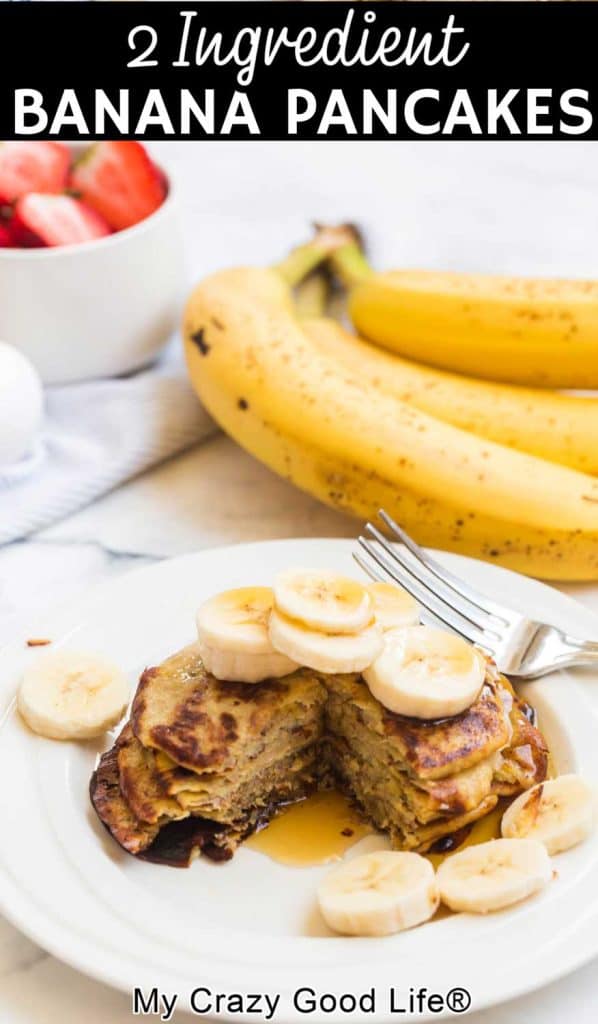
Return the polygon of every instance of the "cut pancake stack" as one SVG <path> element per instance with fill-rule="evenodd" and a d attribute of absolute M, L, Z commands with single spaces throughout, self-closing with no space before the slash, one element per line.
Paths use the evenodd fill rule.
<path fill-rule="evenodd" d="M 298 671 L 289 676 L 252 685 L 220 681 L 205 671 L 197 645 L 192 645 L 142 675 L 128 722 L 112 749 L 102 757 L 91 784 L 91 798 L 97 812 L 116 840 L 130 853 L 185 866 L 199 849 L 215 860 L 228 859 L 240 841 L 267 820 L 282 805 L 304 797 L 318 787 L 324 767 L 320 758 L 326 690 L 318 678 L 308 671 Z"/>
<path fill-rule="evenodd" d="M 506 679 L 498 675 L 489 664 L 480 696 L 465 712 L 442 721 L 425 721 L 393 714 L 376 699 L 359 676 L 332 676 L 327 679 L 325 746 L 330 767 L 344 789 L 355 798 L 373 825 L 390 835 L 394 848 L 425 851 L 441 838 L 455 832 L 493 810 L 500 796 L 516 795 L 547 776 L 547 748 L 539 731 L 527 720 L 526 707 L 519 701 Z"/>
<path fill-rule="evenodd" d="M 91 783 L 91 799 L 100 818 L 124 850 L 147 859 L 185 866 L 199 850 L 215 860 L 229 859 L 240 842 L 285 805 L 319 788 L 338 786 L 351 796 L 372 825 L 388 833 L 395 848 L 426 850 L 440 839 L 490 812 L 501 795 L 516 795 L 546 777 L 547 746 L 507 681 L 489 666 L 478 697 L 465 711 L 442 722 L 403 717 L 380 704 L 359 673 L 327 674 L 303 667 L 280 678 L 251 683 L 220 681 L 204 669 L 199 645 L 192 645 L 142 675 L 129 720 L 113 747 L 101 759 Z"/>

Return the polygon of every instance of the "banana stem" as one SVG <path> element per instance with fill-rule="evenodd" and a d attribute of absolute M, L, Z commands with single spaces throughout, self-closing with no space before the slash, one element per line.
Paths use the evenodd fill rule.
<path fill-rule="evenodd" d="M 321 264 L 328 255 L 311 242 L 293 249 L 284 260 L 274 266 L 274 268 L 291 288 L 296 286 Z"/>
<path fill-rule="evenodd" d="M 331 257 L 337 249 L 352 246 L 357 236 L 354 228 L 350 225 L 341 225 L 332 227 L 315 224 L 316 232 L 314 237 L 311 241 L 292 250 L 288 256 L 274 267 L 290 287 L 294 287 L 323 262 Z"/>
<path fill-rule="evenodd" d="M 338 276 L 343 285 L 351 289 L 371 275 L 373 271 L 368 262 L 362 247 L 357 238 L 347 244 L 335 250 L 330 258 L 331 266 Z"/>
<path fill-rule="evenodd" d="M 297 311 L 301 317 L 312 318 L 324 316 L 327 308 L 330 291 L 330 282 L 325 270 L 317 268 L 297 286 L 295 297 L 295 304 Z"/>

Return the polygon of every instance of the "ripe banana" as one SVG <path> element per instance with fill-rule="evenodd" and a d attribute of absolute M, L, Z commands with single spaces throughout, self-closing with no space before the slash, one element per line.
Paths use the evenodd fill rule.
<path fill-rule="evenodd" d="M 268 634 L 268 624 L 273 602 L 273 594 L 271 588 L 255 586 L 229 590 L 216 595 L 205 602 L 197 611 L 198 647 L 206 670 L 220 680 L 253 683 L 266 679 L 287 675 L 298 668 L 297 664 L 274 648 Z"/>
<path fill-rule="evenodd" d="M 384 647 L 378 658 L 362 674 L 373 695 L 389 710 L 398 714 L 423 719 L 441 719 L 458 715 L 472 705 L 478 697 L 483 684 L 486 671 L 486 661 L 481 652 L 461 638 L 437 628 L 417 625 L 386 633 Z"/>
<path fill-rule="evenodd" d="M 275 608 L 271 614 L 269 628 L 271 641 L 275 649 L 303 665 L 323 673 L 339 673 L 360 672 L 372 663 L 378 656 L 382 648 L 382 630 L 374 622 L 355 634 L 344 633 L 332 634 L 315 630 L 294 619 L 289 618 Z"/>
<path fill-rule="evenodd" d="M 350 295 L 350 315 L 359 333 L 386 348 L 418 361 L 477 377 L 539 387 L 574 388 L 598 388 L 598 281 L 512 278 L 487 275 L 414 270 L 399 270 L 385 273 L 366 274 Z"/>
<path fill-rule="evenodd" d="M 502 818 L 501 833 L 506 838 L 532 838 L 542 841 L 551 855 L 569 849 L 586 839 L 593 831 L 596 808 L 594 791 L 579 776 L 569 774 L 542 783 L 521 794 L 508 808 Z"/>
<path fill-rule="evenodd" d="M 373 603 L 367 588 L 356 581 L 331 571 L 296 569 L 290 569 L 279 574 L 274 582 L 274 600 L 277 610 L 307 626 L 325 633 L 355 633 L 369 624 L 373 617 Z"/>
<path fill-rule="evenodd" d="M 352 334 L 331 318 L 320 316 L 305 320 L 304 328 L 320 350 L 347 368 L 366 389 L 391 395 L 435 417 L 490 440 L 590 474 L 598 474 L 598 399 L 568 395 L 537 389 L 525 388 L 474 379 L 420 365 L 378 348 Z"/>
<path fill-rule="evenodd" d="M 289 290 L 275 270 L 242 268 L 215 273 L 196 288 L 187 304 L 184 321 L 186 355 L 192 382 L 204 405 L 227 432 L 275 471 L 335 507 L 365 519 L 384 506 L 420 543 L 461 552 L 541 577 L 556 579 L 598 579 L 598 481 L 583 474 L 479 438 L 381 393 L 370 399 L 352 377 L 316 347 L 297 319 Z"/>
<path fill-rule="evenodd" d="M 441 901 L 453 911 L 476 913 L 489 913 L 517 903 L 543 888 L 552 878 L 551 862 L 545 846 L 536 839 L 498 839 L 468 848 L 451 856 L 440 865 L 436 875 Z"/>
<path fill-rule="evenodd" d="M 381 582 L 376 582 L 368 585 L 368 590 L 373 601 L 375 621 L 379 624 L 384 632 L 393 629 L 414 625 L 418 623 L 420 614 L 419 606 L 412 596 L 400 586 Z"/>
<path fill-rule="evenodd" d="M 432 917 L 439 905 L 438 893 L 433 868 L 429 861 L 417 854 L 406 852 L 379 851 L 350 859 L 329 873 L 320 884 L 317 895 L 321 913 L 330 928 L 342 934 L 357 936 L 385 936 L 416 926 Z"/>
<path fill-rule="evenodd" d="M 24 672 L 17 698 L 17 706 L 21 715 L 33 731 L 48 738 L 64 740 L 75 739 L 86 739 L 101 735 L 119 721 L 125 711 L 129 698 L 129 685 L 123 672 L 116 666 L 94 655 L 65 650 L 41 655 Z"/>

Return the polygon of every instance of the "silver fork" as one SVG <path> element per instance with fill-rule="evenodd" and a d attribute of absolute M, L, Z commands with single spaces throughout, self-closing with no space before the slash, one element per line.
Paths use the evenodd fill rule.
<path fill-rule="evenodd" d="M 500 672 L 523 679 L 536 678 L 566 666 L 598 664 L 598 642 L 578 639 L 551 625 L 529 619 L 521 614 L 490 599 L 447 570 L 415 543 L 409 536 L 383 509 L 377 514 L 395 540 L 392 544 L 376 526 L 368 522 L 358 540 L 367 558 L 358 551 L 352 556 L 372 580 L 384 581 L 389 578 L 404 587 L 422 607 L 422 622 L 445 627 L 484 649 L 495 661 Z"/>

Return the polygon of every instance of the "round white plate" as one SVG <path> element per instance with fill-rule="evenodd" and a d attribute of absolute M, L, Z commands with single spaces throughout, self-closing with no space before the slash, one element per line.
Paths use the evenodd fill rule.
<path fill-rule="evenodd" d="M 6 709 L 0 733 L 0 909 L 23 931 L 56 956 L 96 978 L 131 993 L 134 986 L 180 994 L 178 1009 L 187 1008 L 191 991 L 206 987 L 214 993 L 267 993 L 281 995 L 274 1019 L 282 1024 L 302 1020 L 334 1022 L 348 1019 L 340 1011 L 303 1013 L 294 1004 L 294 992 L 305 987 L 323 993 L 365 993 L 376 989 L 376 1012 L 369 1017 L 357 1010 L 352 1019 L 397 1020 L 390 1001 L 394 989 L 395 1007 L 408 1006 L 408 992 L 421 986 L 444 995 L 457 986 L 470 991 L 472 1010 L 507 999 L 551 981 L 598 954 L 598 836 L 555 860 L 556 879 L 538 896 L 510 910 L 485 917 L 452 915 L 388 939 L 344 939 L 328 934 L 315 909 L 314 890 L 324 868 L 285 868 L 252 849 L 240 849 L 232 862 L 220 866 L 200 859 L 185 871 L 138 862 L 121 851 L 98 822 L 88 800 L 88 782 L 99 751 L 109 744 L 70 744 L 47 741 L 28 733 L 11 704 L 22 666 L 40 654 L 18 639 L 0 657 L 0 696 Z M 237 546 L 181 557 L 113 579 L 35 626 L 35 635 L 49 636 L 57 644 L 103 653 L 127 668 L 133 689 L 139 672 L 193 639 L 195 607 L 217 589 L 271 581 L 276 571 L 291 565 L 326 566 L 355 574 L 349 540 L 294 540 Z M 527 686 L 524 693 L 537 706 L 559 770 L 577 770 L 590 780 L 598 780 L 597 677 L 586 672 L 557 674 Z M 439 557 L 456 572 L 499 599 L 579 635 L 598 637 L 598 620 L 572 600 L 539 583 L 480 562 L 443 554 Z M 234 1013 L 224 1007 L 220 1018 L 233 1021 L 264 1019 L 253 1013 Z M 423 1018 L 406 1012 L 401 1019 Z"/>

